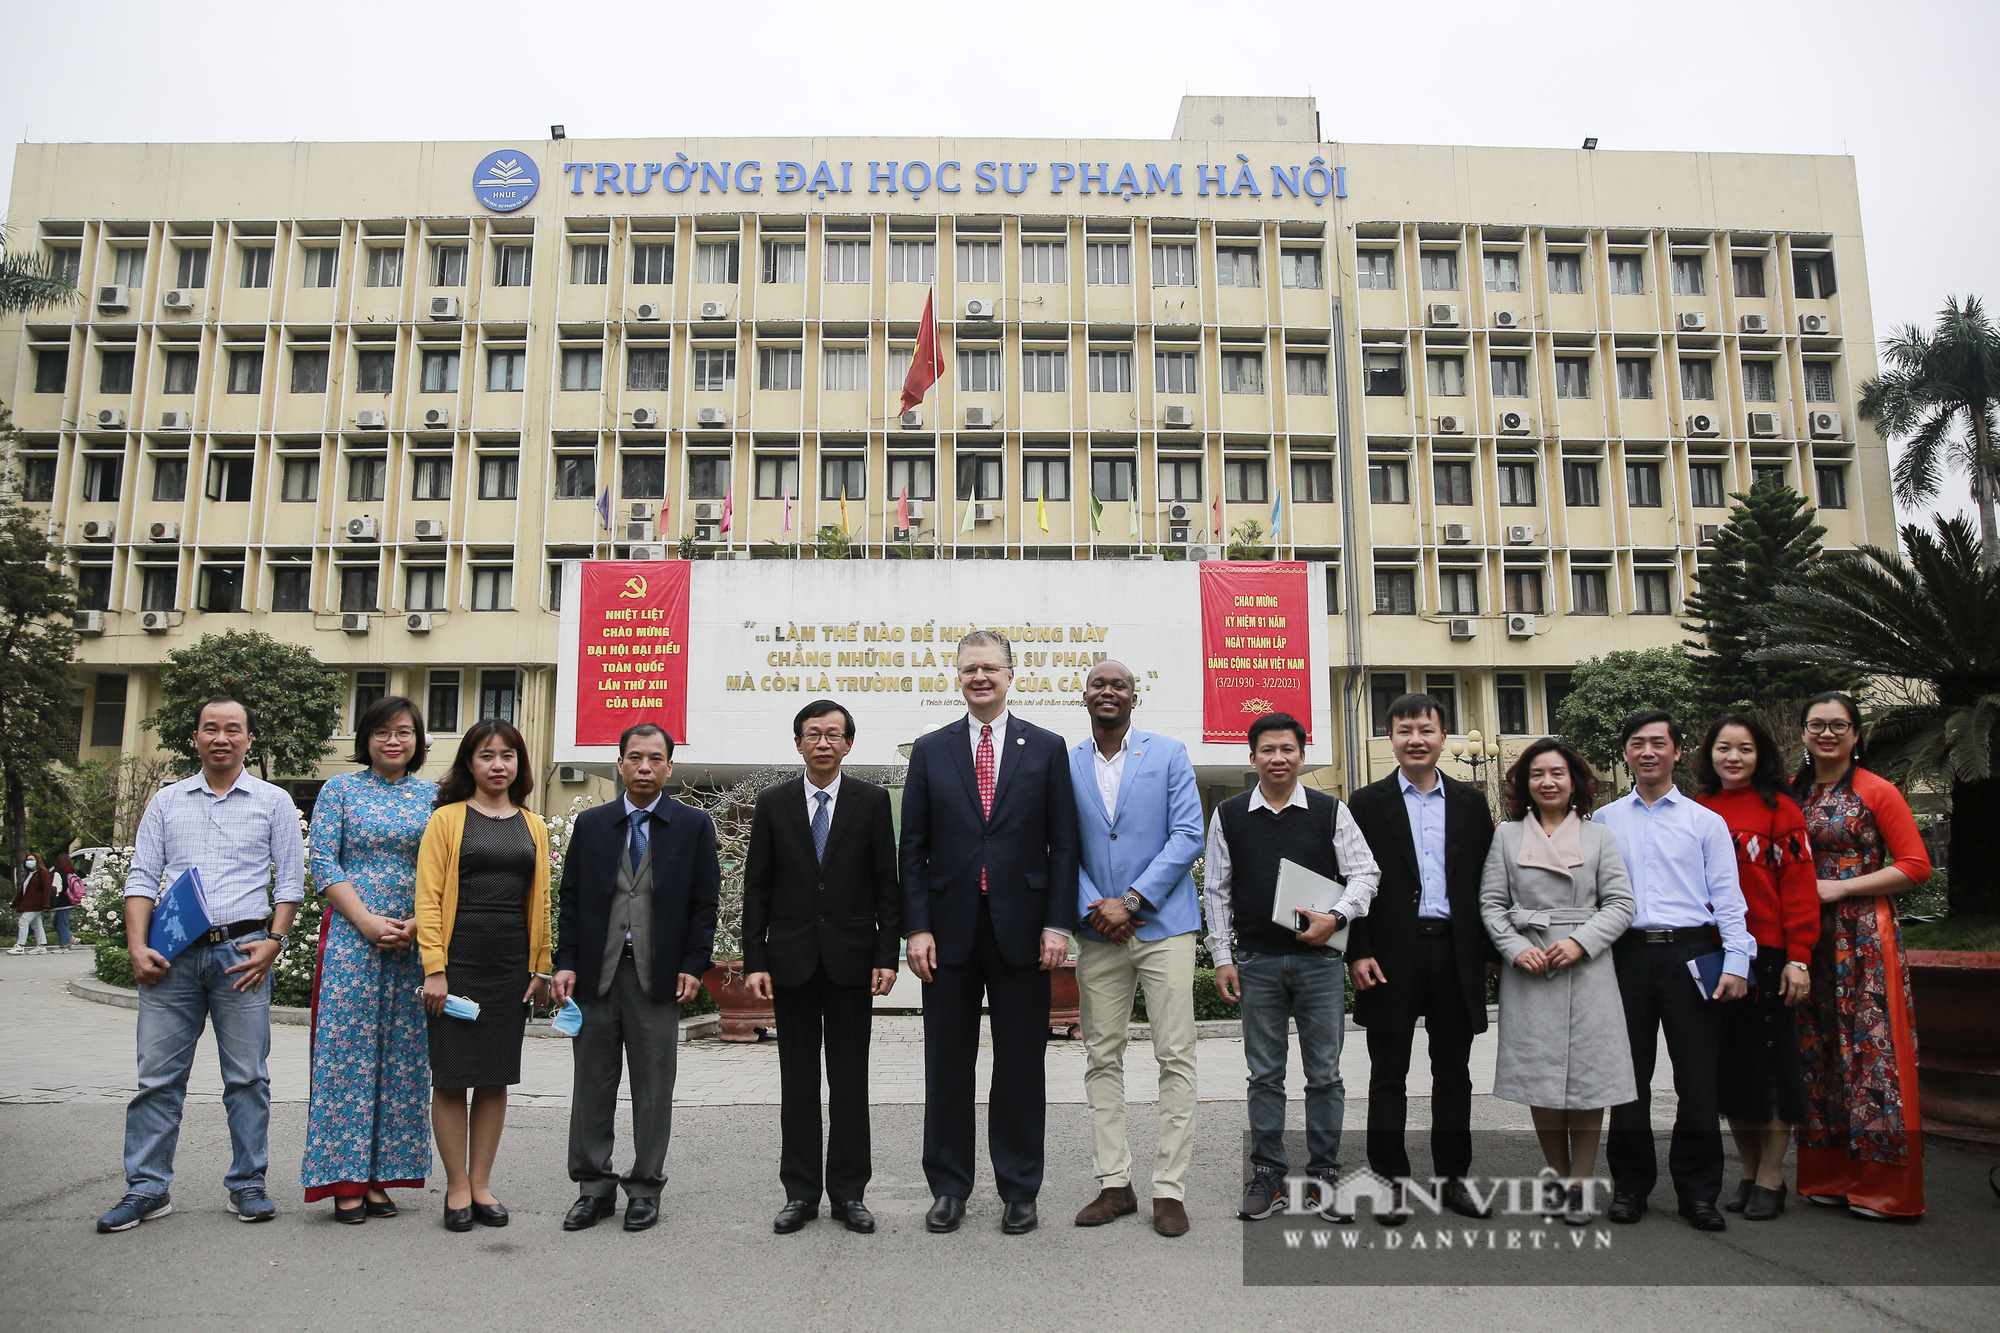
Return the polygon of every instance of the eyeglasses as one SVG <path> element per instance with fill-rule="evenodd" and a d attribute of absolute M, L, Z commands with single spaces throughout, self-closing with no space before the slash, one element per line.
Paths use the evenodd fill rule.
<path fill-rule="evenodd" d="M 1855 729 L 1849 721 L 1833 721 L 1813 720 L 1807 722 L 1803 728 L 1808 735 L 1831 735 L 1837 737 L 1846 735 Z"/>
<path fill-rule="evenodd" d="M 813 731 L 803 732 L 800 738 L 802 742 L 809 745 L 832 744 L 848 739 L 844 733 Z"/>
<path fill-rule="evenodd" d="M 959 667 L 959 673 L 961 677 L 983 676 L 987 675 L 998 676 L 1012 669 L 1002 666 L 970 665 Z"/>
<path fill-rule="evenodd" d="M 406 728 L 394 730 L 382 729 L 371 733 L 371 739 L 378 740 L 391 740 L 407 742 L 414 740 L 416 735 L 414 729 Z"/>

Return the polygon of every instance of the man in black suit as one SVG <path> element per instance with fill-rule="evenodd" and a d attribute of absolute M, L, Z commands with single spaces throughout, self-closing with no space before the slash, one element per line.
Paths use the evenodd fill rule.
<path fill-rule="evenodd" d="M 1066 959 L 1075 927 L 1078 884 L 1078 826 L 1066 745 L 1060 736 L 1008 714 L 1004 705 L 1013 674 L 1011 646 L 1002 635 L 980 629 L 959 641 L 955 666 L 970 715 L 919 738 L 913 747 L 904 794 L 901 852 L 907 954 L 912 970 L 924 983 L 926 1101 L 923 1163 L 935 1201 L 925 1220 L 930 1232 L 953 1232 L 961 1224 L 974 1168 L 975 1074 L 982 996 L 991 1016 L 993 1056 L 988 1142 L 1007 1234 L 1023 1234 L 1038 1225 L 1035 1201 L 1042 1182 L 1045 1115 L 1045 1060 L 1051 992 L 1049 971 Z"/>
<path fill-rule="evenodd" d="M 871 1170 L 867 1067 L 873 996 L 887 995 L 896 978 L 901 906 L 891 799 L 885 789 L 840 772 L 856 733 L 851 713 L 830 699 L 809 702 L 794 718 L 795 743 L 806 766 L 805 775 L 764 791 L 756 802 L 744 880 L 743 946 L 746 983 L 754 995 L 774 1002 L 782 1086 L 780 1177 L 788 1199 L 773 1225 L 778 1235 L 796 1232 L 817 1215 L 822 1188 L 831 1198 L 831 1217 L 858 1233 L 873 1233 L 875 1221 L 862 1201 Z M 820 1102 L 823 1029 L 830 1126 L 822 1171 Z"/>
<path fill-rule="evenodd" d="M 656 1223 L 671 1125 L 681 1005 L 698 995 L 715 931 L 720 878 L 715 830 L 709 816 L 662 794 L 672 770 L 673 739 L 658 725 L 640 722 L 621 735 L 617 768 L 625 792 L 616 800 L 581 813 L 572 829 L 561 882 L 553 991 L 557 1004 L 574 996 L 585 1017 L 573 1044 L 574 1076 L 567 1166 L 581 1193 L 562 1223 L 566 1231 L 585 1230 L 613 1211 L 620 1183 L 628 1194 L 624 1229 L 642 1231 Z M 622 1064 L 631 1072 L 634 1163 L 622 1178 L 613 1167 L 614 1125 Z"/>
<path fill-rule="evenodd" d="M 1369 914 L 1356 920 L 1349 937 L 1356 1025 L 1365 1027 L 1371 1064 L 1367 1140 L 1370 1170 L 1396 1184 L 1393 1201 L 1377 1200 L 1376 1221 L 1393 1226 L 1406 1219 L 1403 1183 L 1412 1170 L 1405 1142 L 1407 1077 L 1417 1017 L 1424 1019 L 1432 1067 L 1432 1170 L 1446 1181 L 1442 1201 L 1461 1215 L 1484 1218 L 1491 1211 L 1474 1199 L 1463 1181 L 1471 1166 L 1469 1055 L 1474 1036 L 1487 1028 L 1486 968 L 1499 960 L 1482 925 L 1479 902 L 1482 871 L 1494 833 L 1492 814 L 1481 790 L 1437 771 L 1445 740 L 1441 705 L 1431 695 L 1407 693 L 1390 705 L 1391 746 L 1399 764 L 1397 773 L 1355 791 L 1349 806 L 1382 871 L 1381 882 Z"/>

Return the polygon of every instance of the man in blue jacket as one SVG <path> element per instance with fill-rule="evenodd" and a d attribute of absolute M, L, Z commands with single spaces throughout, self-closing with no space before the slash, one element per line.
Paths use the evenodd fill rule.
<path fill-rule="evenodd" d="M 1136 989 L 1143 983 L 1158 1069 L 1160 1125 L 1152 1188 L 1152 1225 L 1162 1236 L 1183 1236 L 1189 1225 L 1183 1201 L 1196 1104 L 1193 982 L 1201 912 L 1190 868 L 1204 846 L 1201 805 L 1191 760 L 1181 742 L 1131 727 L 1138 689 L 1131 669 L 1109 659 L 1093 667 L 1083 691 L 1093 735 L 1069 753 L 1080 835 L 1078 979 L 1088 1064 L 1085 1083 L 1094 1125 L 1094 1170 L 1101 1192 L 1075 1219 L 1077 1226 L 1100 1226 L 1137 1210 L 1125 1124 L 1124 1056 Z"/>

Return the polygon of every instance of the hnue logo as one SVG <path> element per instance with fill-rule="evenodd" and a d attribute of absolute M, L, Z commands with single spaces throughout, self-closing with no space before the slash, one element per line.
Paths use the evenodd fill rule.
<path fill-rule="evenodd" d="M 475 196 L 482 205 L 494 211 L 511 212 L 522 208 L 532 200 L 539 187 L 539 173 L 535 163 L 527 154 L 518 150 L 499 150 L 482 159 L 475 169 L 473 184 Z"/>

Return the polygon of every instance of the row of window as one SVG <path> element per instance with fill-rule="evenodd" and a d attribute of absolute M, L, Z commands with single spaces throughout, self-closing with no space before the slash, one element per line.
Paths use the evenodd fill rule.
<path fill-rule="evenodd" d="M 1538 734 L 1531 726 L 1529 673 L 1522 672 L 1497 672 L 1494 677 L 1497 711 L 1493 729 L 1502 736 L 1524 736 Z M 1395 700 L 1415 687 L 1411 683 L 1413 675 L 1407 672 L 1371 671 L 1369 687 L 1372 735 L 1386 738 L 1393 730 L 1389 711 Z M 1443 711 L 1442 724 L 1447 734 L 1460 733 L 1458 676 L 1452 672 L 1426 672 L 1414 677 L 1422 681 L 1422 690 L 1438 701 Z M 1552 730 L 1557 708 L 1572 689 L 1572 675 L 1568 672 L 1542 672 L 1545 715 L 1550 725 L 1541 730 Z"/>
<path fill-rule="evenodd" d="M 1420 290 L 1442 292 L 1461 290 L 1459 250 L 1424 247 L 1419 250 L 1417 267 Z M 1823 254 L 1795 254 L 1792 262 L 1795 294 L 1801 299 L 1826 299 L 1836 291 L 1832 256 Z M 1484 290 L 1491 292 L 1521 292 L 1524 251 L 1487 249 L 1480 257 Z M 1584 250 L 1550 250 L 1546 259 L 1548 290 L 1554 294 L 1583 294 L 1587 264 Z M 1647 253 L 1615 250 L 1609 254 L 1609 284 L 1613 295 L 1642 295 L 1646 293 Z M 1363 248 L 1357 254 L 1357 283 L 1363 290 L 1393 290 L 1396 286 L 1396 251 L 1388 248 Z M 1708 257 L 1701 254 L 1672 254 L 1669 261 L 1669 284 L 1673 295 L 1699 296 L 1708 294 Z M 1731 285 L 1736 298 L 1758 299 L 1766 297 L 1766 260 L 1761 256 L 1733 256 L 1730 262 Z"/>
<path fill-rule="evenodd" d="M 1406 395 L 1403 351 L 1368 349 L 1364 353 L 1364 391 L 1367 396 L 1401 397 Z M 1461 397 L 1467 394 L 1466 358 L 1463 354 L 1431 353 L 1425 356 L 1427 386 L 1432 397 Z M 1496 353 L 1489 358 L 1490 384 L 1495 398 L 1529 398 L 1529 358 L 1526 354 Z M 1649 355 L 1614 356 L 1618 397 L 1629 401 L 1654 398 L 1654 358 Z M 1742 357 L 1739 362 L 1745 402 L 1778 402 L 1779 360 L 1766 357 Z M 1557 399 L 1587 399 L 1592 397 L 1591 355 L 1558 355 L 1553 359 Z M 1716 357 L 1679 356 L 1681 397 L 1690 401 L 1716 401 Z M 1809 360 L 1802 362 L 1807 403 L 1834 403 L 1834 361 Z"/>
<path fill-rule="evenodd" d="M 244 562 L 239 557 L 198 563 L 193 609 L 206 613 L 235 613 L 247 610 Z M 268 609 L 275 612 L 312 612 L 312 566 L 309 552 L 273 558 L 266 564 L 271 576 Z M 336 567 L 336 608 L 342 612 L 380 612 L 381 572 L 379 564 L 344 561 Z M 514 569 L 511 563 L 469 563 L 469 608 L 475 611 L 509 611 L 514 609 Z M 437 562 L 406 561 L 403 611 L 443 611 L 449 609 L 446 597 L 446 569 L 441 551 Z M 138 566 L 140 611 L 179 610 L 179 564 L 153 563 Z M 79 607 L 88 610 L 111 610 L 112 565 L 99 563 L 74 565 Z"/>
<path fill-rule="evenodd" d="M 496 718 L 515 723 L 519 696 L 519 673 L 513 669 L 480 669 L 475 672 L 452 668 L 432 668 L 425 673 L 423 696 L 426 730 L 432 735 L 456 733 L 460 728 L 462 691 L 468 679 L 476 679 L 478 695 L 475 721 Z M 388 693 L 389 672 L 378 669 L 362 669 L 354 672 L 350 730 L 357 730 L 368 710 Z"/>
<path fill-rule="evenodd" d="M 1454 617 L 1481 615 L 1480 566 L 1441 566 L 1438 571 L 1436 614 Z M 1418 571 L 1413 567 L 1377 567 L 1374 572 L 1374 612 L 1383 615 L 1418 615 Z M 1675 571 L 1670 567 L 1638 567 L 1633 570 L 1631 614 L 1668 616 L 1676 613 L 1672 593 Z M 1549 610 L 1544 595 L 1545 571 L 1539 567 L 1506 567 L 1502 571 L 1504 611 L 1512 613 L 1542 614 Z M 1571 597 L 1569 615 L 1609 615 L 1609 590 L 1613 571 L 1608 567 L 1572 567 L 1570 577 Z"/>
<path fill-rule="evenodd" d="M 1497 462 L 1497 495 L 1500 506 L 1518 507 L 1538 505 L 1536 480 L 1539 466 L 1535 460 L 1503 458 Z M 1441 460 L 1432 464 L 1434 503 L 1440 506 L 1471 506 L 1474 502 L 1474 465 L 1471 461 Z M 1367 470 L 1370 502 L 1384 504 L 1410 504 L 1409 462 L 1398 459 L 1371 459 Z M 1593 460 L 1565 459 L 1562 464 L 1566 507 L 1596 507 L 1602 504 L 1599 465 Z M 1688 495 L 1691 508 L 1728 508 L 1723 462 L 1688 462 Z M 1662 507 L 1661 463 L 1632 461 L 1625 463 L 1626 505 L 1637 508 Z M 1840 464 L 1814 465 L 1815 492 L 1820 509 L 1847 508 L 1846 466 Z M 1784 463 L 1752 464 L 1752 487 L 1787 484 L 1788 471 Z"/>

